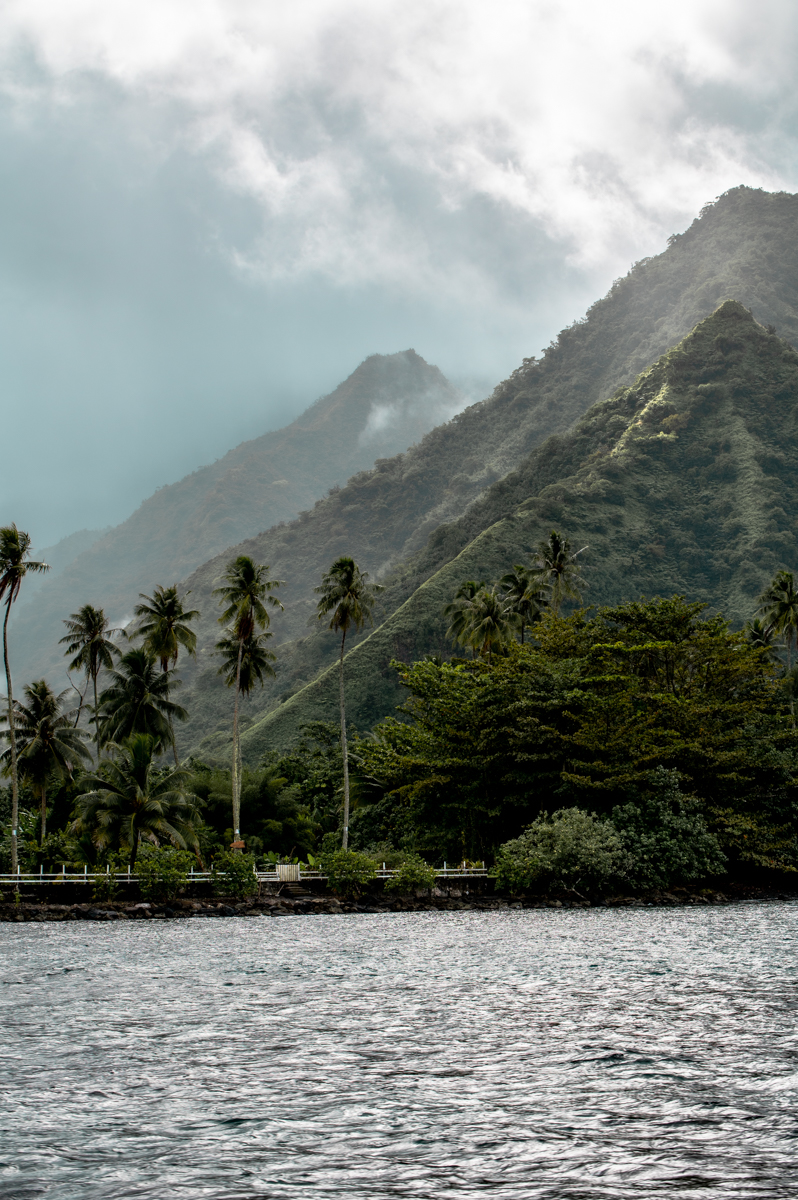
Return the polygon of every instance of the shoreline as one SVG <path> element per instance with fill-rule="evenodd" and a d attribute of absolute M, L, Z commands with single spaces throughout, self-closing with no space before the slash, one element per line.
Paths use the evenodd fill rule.
<path fill-rule="evenodd" d="M 707 907 L 734 905 L 756 901 L 777 903 L 798 900 L 798 892 L 758 887 L 736 887 L 725 890 L 679 888 L 636 895 L 616 895 L 590 900 L 574 897 L 554 898 L 537 896 L 503 897 L 492 895 L 432 897 L 423 895 L 396 897 L 364 895 L 355 899 L 311 894 L 299 897 L 277 893 L 239 900 L 223 897 L 212 900 L 179 898 L 165 903 L 129 900 L 121 901 L 90 901 L 66 904 L 37 901 L 29 895 L 23 896 L 18 904 L 4 896 L 0 902 L 0 923 L 132 920 L 146 922 L 155 919 L 214 919 L 234 917 L 331 915 L 369 913 L 548 910 Z"/>

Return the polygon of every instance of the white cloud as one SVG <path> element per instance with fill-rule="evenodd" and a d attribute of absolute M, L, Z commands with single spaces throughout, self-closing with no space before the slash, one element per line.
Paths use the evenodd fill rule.
<path fill-rule="evenodd" d="M 261 237 L 228 250 L 240 269 L 275 278 L 317 271 L 344 284 L 385 283 L 451 295 L 472 289 L 502 289 L 490 262 L 492 233 L 467 234 L 469 206 L 488 204 L 497 228 L 509 221 L 517 238 L 537 227 L 564 244 L 572 264 L 598 272 L 615 271 L 660 245 L 663 235 L 681 228 L 709 198 L 741 182 L 769 187 L 792 186 L 790 108 L 798 14 L 789 3 L 766 0 L 755 7 L 742 0 L 673 0 L 645 5 L 619 0 L 598 6 L 593 0 L 296 0 L 290 5 L 260 0 L 10 0 L 0 20 L 5 87 L 18 101 L 69 104 L 83 94 L 88 79 L 109 82 L 137 104 L 171 115 L 180 142 L 205 159 L 230 191 L 255 201 L 262 215 Z"/>

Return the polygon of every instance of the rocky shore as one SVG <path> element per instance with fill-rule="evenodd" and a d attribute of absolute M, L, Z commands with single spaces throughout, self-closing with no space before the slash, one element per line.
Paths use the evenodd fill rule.
<path fill-rule="evenodd" d="M 527 909 L 631 908 L 724 905 L 754 900 L 779 902 L 798 899 L 798 894 L 753 887 L 733 887 L 723 892 L 707 888 L 692 890 L 681 888 L 635 896 L 615 895 L 589 901 L 574 895 L 563 894 L 562 898 L 531 896 L 507 898 L 490 895 L 465 896 L 456 894 L 403 896 L 367 895 L 354 899 L 337 898 L 330 895 L 311 895 L 269 894 L 241 901 L 230 899 L 215 900 L 179 899 L 163 904 L 139 901 L 89 902 L 61 904 L 38 901 L 29 894 L 23 894 L 18 902 L 6 894 L 0 902 L 0 922 L 23 922 L 99 921 L 185 919 L 214 919 L 236 917 L 270 917 L 321 914 L 458 911 L 493 911 Z"/>

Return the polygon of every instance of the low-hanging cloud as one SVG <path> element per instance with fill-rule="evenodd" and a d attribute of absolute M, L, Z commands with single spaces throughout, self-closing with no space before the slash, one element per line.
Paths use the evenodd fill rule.
<path fill-rule="evenodd" d="M 472 287 L 494 293 L 505 286 L 494 256 L 500 228 L 522 238 L 533 230 L 562 245 L 568 263 L 591 272 L 617 269 L 686 223 L 707 200 L 738 182 L 775 188 L 793 182 L 794 145 L 792 86 L 798 14 L 788 2 L 765 0 L 755 7 L 739 0 L 670 0 L 666 3 L 500 0 L 301 0 L 289 5 L 250 0 L 157 0 L 11 0 L 0 19 L 5 88 L 23 119 L 34 119 L 38 105 L 75 105 L 97 81 L 164 119 L 153 153 L 169 155 L 177 145 L 202 158 L 229 190 L 258 206 L 258 232 L 223 249 L 240 271 L 272 280 L 317 272 L 345 286 L 390 285 L 451 295 Z"/>

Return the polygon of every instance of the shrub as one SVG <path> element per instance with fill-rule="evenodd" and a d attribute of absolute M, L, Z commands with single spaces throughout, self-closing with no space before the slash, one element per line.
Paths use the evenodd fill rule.
<path fill-rule="evenodd" d="M 434 887 L 436 879 L 436 871 L 418 856 L 410 856 L 400 865 L 396 875 L 385 881 L 385 889 L 390 891 L 407 892 L 422 889 L 430 890 Z"/>
<path fill-rule="evenodd" d="M 659 767 L 648 774 L 648 786 L 640 789 L 633 801 L 613 809 L 612 822 L 618 830 L 628 856 L 624 874 L 632 886 L 642 888 L 665 887 L 722 872 L 726 861 L 715 836 L 708 830 L 697 800 L 680 792 L 678 772 Z"/>
<path fill-rule="evenodd" d="M 188 873 L 194 860 L 192 855 L 186 851 L 166 846 L 152 849 L 143 848 L 136 864 L 136 871 L 142 896 L 146 899 L 162 902 L 173 899 L 185 889 L 188 879 Z"/>
<path fill-rule="evenodd" d="M 255 870 L 255 860 L 251 854 L 225 852 L 214 859 L 212 866 L 212 883 L 215 894 L 242 898 L 255 892 L 259 886 Z"/>
<path fill-rule="evenodd" d="M 521 836 L 500 846 L 493 873 L 500 887 L 515 891 L 533 887 L 543 891 L 558 887 L 575 890 L 581 887 L 591 891 L 622 873 L 625 862 L 624 846 L 620 835 L 614 825 L 576 807 L 540 815 Z"/>
<path fill-rule="evenodd" d="M 363 886 L 376 877 L 376 865 L 373 859 L 365 854 L 349 850 L 338 849 L 332 852 L 322 852 L 319 863 L 321 871 L 328 877 L 328 884 L 333 891 L 346 895 L 357 895 Z"/>

